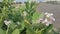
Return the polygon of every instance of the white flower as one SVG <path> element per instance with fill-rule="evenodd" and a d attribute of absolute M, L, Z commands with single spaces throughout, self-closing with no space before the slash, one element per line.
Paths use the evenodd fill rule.
<path fill-rule="evenodd" d="M 51 13 L 49 14 L 53 16 L 53 13 Z"/>
<path fill-rule="evenodd" d="M 49 13 L 47 12 L 45 13 L 46 17 L 54 16 L 53 15 L 53 13 Z"/>
<path fill-rule="evenodd" d="M 18 26 L 20 23 L 21 22 L 17 22 Z"/>
<path fill-rule="evenodd" d="M 48 25 L 53 23 L 50 21 L 49 22 L 47 18 L 46 17 L 44 21 L 41 22 L 47 26 L 50 26 Z"/>
<path fill-rule="evenodd" d="M 42 18 L 38 20 L 40 20 L 40 21 L 44 19 Z"/>
<path fill-rule="evenodd" d="M 55 18 L 52 16 L 50 16 L 50 19 L 53 21 L 55 21 Z"/>
<path fill-rule="evenodd" d="M 40 23 L 41 21 L 41 23 L 46 25 L 47 26 L 48 26 L 53 23 L 54 20 L 55 22 L 55 19 L 53 15 L 53 13 L 49 13 L 48 12 L 44 13 L 44 15 L 42 18 L 38 17 L 40 18 L 33 22 L 38 23 Z"/>
<path fill-rule="evenodd" d="M 45 20 L 41 22 L 47 26 L 49 26 L 49 24 L 52 24 L 53 20 L 51 18 L 47 19 L 49 18 L 45 18 Z"/>
<path fill-rule="evenodd" d="M 46 23 L 46 26 L 49 26 L 50 23 Z"/>
<path fill-rule="evenodd" d="M 10 25 L 11 21 L 12 20 L 4 20 L 4 22 L 7 26 Z"/>
<path fill-rule="evenodd" d="M 45 12 L 45 16 L 46 15 L 49 13 Z"/>
<path fill-rule="evenodd" d="M 23 13 L 23 16 L 26 16 L 27 14 L 27 12 L 25 10 Z"/>
<path fill-rule="evenodd" d="M 46 11 L 45 16 L 46 14 L 46 18 L 48 18 L 54 21 L 55 21 L 55 19 L 53 15 L 53 13 L 47 13 Z"/>
<path fill-rule="evenodd" d="M 43 20 L 43 18 L 40 18 L 39 21 L 42 22 Z"/>
<path fill-rule="evenodd" d="M 41 22 L 44 23 L 48 22 L 49 21 L 45 18 L 46 19 Z"/>
<path fill-rule="evenodd" d="M 45 18 L 43 19 L 46 19 L 41 22 L 43 23 L 47 26 L 49 26 L 50 23 L 51 25 L 54 20 L 55 22 L 55 17 L 54 19 L 53 13 L 50 13 L 46 12 L 45 14 Z"/>

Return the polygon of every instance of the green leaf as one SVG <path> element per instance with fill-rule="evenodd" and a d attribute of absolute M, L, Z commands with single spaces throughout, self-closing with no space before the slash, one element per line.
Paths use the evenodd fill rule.
<path fill-rule="evenodd" d="M 43 13 L 41 13 L 35 12 L 33 15 L 32 20 L 35 21 L 38 19 L 43 17 L 44 16 Z"/>
<path fill-rule="evenodd" d="M 26 24 L 25 22 L 25 25 L 27 29 L 26 34 L 36 34 L 31 24 Z"/>
<path fill-rule="evenodd" d="M 35 12 L 32 18 L 34 20 L 35 20 L 39 17 L 39 13 L 37 13 Z"/>
<path fill-rule="evenodd" d="M 13 29 L 16 27 L 16 24 L 14 23 L 12 23 L 8 26 Z"/>
<path fill-rule="evenodd" d="M 41 34 L 44 29 L 38 30 L 37 28 L 36 31 L 37 34 Z"/>
<path fill-rule="evenodd" d="M 0 34 L 5 34 L 5 31 L 0 28 Z"/>
<path fill-rule="evenodd" d="M 53 30 L 53 25 L 51 24 L 45 28 L 42 32 L 42 34 L 46 34 L 50 32 L 51 32 L 52 28 Z"/>
<path fill-rule="evenodd" d="M 44 16 L 43 12 L 42 14 L 41 12 L 39 15 L 39 18 L 43 18 Z"/>
<path fill-rule="evenodd" d="M 35 34 L 34 33 L 28 30 L 26 30 L 26 34 L 33 34 L 31 33 Z"/>
<path fill-rule="evenodd" d="M 13 34 L 20 34 L 20 33 L 19 29 L 15 29 L 12 33 Z"/>
<path fill-rule="evenodd" d="M 22 31 L 24 29 L 25 25 L 26 24 L 22 23 L 20 25 L 20 31 Z"/>
<path fill-rule="evenodd" d="M 0 28 L 3 24 L 3 18 L 4 20 L 3 16 L 0 15 Z"/>

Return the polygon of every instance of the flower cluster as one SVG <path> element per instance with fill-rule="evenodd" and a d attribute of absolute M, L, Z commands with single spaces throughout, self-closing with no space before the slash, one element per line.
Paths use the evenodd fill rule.
<path fill-rule="evenodd" d="M 44 15 L 44 17 L 39 19 L 38 22 L 41 23 L 46 24 L 44 25 L 49 26 L 50 23 L 51 25 L 54 20 L 55 22 L 55 19 L 53 15 L 53 13 L 51 13 L 45 12 Z"/>
<path fill-rule="evenodd" d="M 4 23 L 8 26 L 13 22 L 10 20 L 4 20 Z"/>
<path fill-rule="evenodd" d="M 27 14 L 27 12 L 25 10 L 23 13 L 24 18 Z"/>

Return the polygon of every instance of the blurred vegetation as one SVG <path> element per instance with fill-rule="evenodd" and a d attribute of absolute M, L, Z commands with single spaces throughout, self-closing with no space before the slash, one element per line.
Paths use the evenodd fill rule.
<path fill-rule="evenodd" d="M 60 1 L 47 1 L 46 3 L 56 4 L 60 4 Z"/>
<path fill-rule="evenodd" d="M 17 8 L 11 5 L 12 2 L 15 0 L 11 0 L 11 1 L 10 0 L 4 0 L 0 3 L 0 34 L 55 34 L 55 33 L 58 34 L 53 30 L 53 24 L 51 24 L 49 26 L 47 26 L 41 23 L 34 23 L 32 22 L 33 19 L 35 22 L 36 20 L 39 16 L 42 17 L 43 15 L 41 13 L 38 13 L 36 12 L 36 2 L 32 2 L 31 4 L 29 1 L 25 2 L 25 7 L 21 7 L 17 9 Z M 26 13 L 23 13 L 26 12 Z M 5 21 L 5 20 L 7 20 Z M 26 15 L 25 14 L 26 14 Z M 7 22 L 6 21 L 7 21 Z M 5 23 L 6 22 L 6 23 Z M 11 22 L 11 23 L 10 23 Z"/>

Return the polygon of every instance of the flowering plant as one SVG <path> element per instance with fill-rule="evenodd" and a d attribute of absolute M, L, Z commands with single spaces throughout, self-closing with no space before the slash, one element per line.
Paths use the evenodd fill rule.
<path fill-rule="evenodd" d="M 36 8 L 35 10 L 36 7 L 36 4 L 38 3 L 34 2 L 27 2 L 29 1 L 25 2 L 25 7 L 22 7 L 21 9 L 21 7 L 17 9 L 17 8 L 11 5 L 13 2 L 12 0 L 11 0 L 12 2 L 11 2 L 8 0 L 3 0 L 0 5 L 1 5 L 0 8 L 0 12 L 1 10 L 0 15 L 0 34 L 50 34 L 52 32 L 53 28 L 52 22 L 55 21 L 54 16 L 53 18 L 53 14 L 47 13 L 42 13 L 44 12 L 40 13 L 36 12 Z"/>

